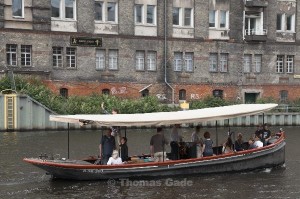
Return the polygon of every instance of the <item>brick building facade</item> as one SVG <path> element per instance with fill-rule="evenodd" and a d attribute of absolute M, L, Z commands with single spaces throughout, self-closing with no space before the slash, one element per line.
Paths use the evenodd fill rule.
<path fill-rule="evenodd" d="M 212 95 L 231 100 L 240 100 L 244 102 L 254 101 L 259 98 L 272 97 L 282 103 L 298 98 L 300 93 L 300 68 L 296 65 L 300 60 L 299 50 L 300 22 L 297 17 L 300 10 L 296 0 L 50 0 L 0 0 L 0 73 L 11 71 L 15 74 L 39 75 L 53 91 L 65 95 L 87 95 L 93 93 L 107 93 L 121 97 L 138 98 L 147 95 L 153 95 L 166 102 L 198 99 Z"/>

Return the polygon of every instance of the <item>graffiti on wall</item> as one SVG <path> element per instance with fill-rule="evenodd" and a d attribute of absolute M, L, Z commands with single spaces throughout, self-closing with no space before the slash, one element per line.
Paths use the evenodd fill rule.
<path fill-rule="evenodd" d="M 191 99 L 200 99 L 200 98 L 199 94 L 191 94 Z"/>
<path fill-rule="evenodd" d="M 165 94 L 156 94 L 156 97 L 160 100 L 166 100 L 167 99 Z"/>
<path fill-rule="evenodd" d="M 127 88 L 126 87 L 122 87 L 116 88 L 117 87 L 112 87 L 111 90 L 112 95 L 116 95 L 125 94 L 127 93 Z"/>

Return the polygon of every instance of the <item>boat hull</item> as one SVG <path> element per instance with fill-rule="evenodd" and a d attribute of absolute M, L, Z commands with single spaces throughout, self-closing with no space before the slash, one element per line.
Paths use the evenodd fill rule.
<path fill-rule="evenodd" d="M 254 149 L 230 154 L 184 160 L 170 161 L 159 163 L 150 163 L 128 164 L 112 166 L 104 165 L 94 165 L 84 161 L 70 160 L 62 161 L 64 160 L 44 160 L 36 158 L 25 158 L 24 161 L 32 164 L 44 170 L 55 178 L 74 180 L 101 180 L 110 179 L 133 178 L 183 175 L 202 174 L 216 173 L 233 172 L 259 169 L 273 167 L 284 164 L 285 160 L 285 143 L 284 139 L 280 139 L 275 143 L 259 149 Z"/>

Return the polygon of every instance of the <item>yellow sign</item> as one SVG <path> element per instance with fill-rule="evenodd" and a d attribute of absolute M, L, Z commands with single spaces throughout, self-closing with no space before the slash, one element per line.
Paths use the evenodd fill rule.
<path fill-rule="evenodd" d="M 184 110 L 190 109 L 189 108 L 189 102 L 188 104 L 185 100 L 184 102 L 180 103 L 180 108 Z"/>
<path fill-rule="evenodd" d="M 299 79 L 300 77 L 300 75 L 296 75 L 295 73 L 294 77 L 295 79 Z"/>

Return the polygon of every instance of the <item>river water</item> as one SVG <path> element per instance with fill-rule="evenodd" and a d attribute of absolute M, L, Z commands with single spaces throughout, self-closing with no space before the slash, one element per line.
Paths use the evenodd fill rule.
<path fill-rule="evenodd" d="M 56 157 L 67 157 L 67 131 L 13 132 L 0 132 L 0 198 L 9 198 L 11 199 L 22 198 L 131 198 L 207 198 L 211 199 L 215 198 L 219 199 L 244 198 L 289 198 L 293 199 L 300 198 L 300 155 L 299 150 L 300 136 L 299 127 L 285 127 L 286 137 L 286 164 L 277 168 L 268 168 L 263 170 L 244 172 L 171 177 L 169 178 L 112 180 L 106 181 L 74 181 L 54 180 L 42 170 L 22 161 L 23 157 L 36 157 L 42 153 L 52 154 Z M 101 131 L 70 131 L 70 158 L 79 158 L 98 154 L 98 148 Z M 151 136 L 155 133 L 155 129 L 129 129 L 127 132 L 129 152 L 132 155 L 144 153 L 149 153 L 149 141 Z M 251 128 L 231 128 L 231 131 L 240 132 L 244 133 L 245 141 L 255 129 Z M 227 129 L 217 128 L 219 144 L 225 140 Z M 191 133 L 193 129 L 187 128 L 181 128 L 181 133 L 186 141 L 189 141 Z M 201 129 L 202 133 L 206 130 L 212 132 L 212 138 L 216 141 L 216 129 Z M 277 131 L 279 127 L 270 127 L 273 132 Z M 164 133 L 168 136 L 170 129 L 166 129 Z"/>

